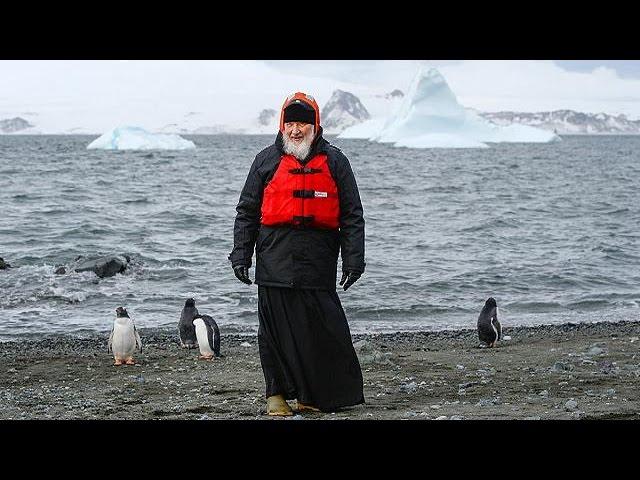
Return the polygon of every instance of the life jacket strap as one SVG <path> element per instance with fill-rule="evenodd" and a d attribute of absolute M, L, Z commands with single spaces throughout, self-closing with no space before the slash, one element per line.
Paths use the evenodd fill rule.
<path fill-rule="evenodd" d="M 320 173 L 323 171 L 322 169 L 306 167 L 301 167 L 297 168 L 289 169 L 289 173 L 294 174 L 309 174 Z"/>
<path fill-rule="evenodd" d="M 315 196 L 315 190 L 293 190 L 293 197 L 296 198 L 314 198 Z"/>
<path fill-rule="evenodd" d="M 293 221 L 294 225 L 301 226 L 303 226 L 308 225 L 312 223 L 314 219 L 314 215 L 309 215 L 311 216 L 293 216 Z"/>

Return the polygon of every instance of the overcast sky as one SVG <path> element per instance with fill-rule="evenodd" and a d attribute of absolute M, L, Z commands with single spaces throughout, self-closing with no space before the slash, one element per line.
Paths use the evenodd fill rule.
<path fill-rule="evenodd" d="M 215 111 L 220 118 L 238 119 L 268 106 L 278 107 L 290 91 L 306 89 L 317 97 L 322 106 L 336 87 L 357 92 L 387 92 L 398 87 L 405 92 L 420 63 L 426 63 L 439 69 L 463 106 L 486 111 L 512 110 L 523 111 L 545 111 L 565 108 L 596 113 L 625 114 L 634 119 L 640 119 L 640 61 L 552 61 L 475 60 L 471 61 L 359 61 L 355 60 L 325 61 L 313 60 L 289 61 L 0 61 L 0 118 L 26 111 L 55 112 L 58 108 L 62 116 L 73 114 L 77 119 L 100 115 L 111 115 L 115 109 L 120 116 L 112 121 L 125 121 L 145 110 L 170 121 L 172 116 L 192 110 Z"/>
<path fill-rule="evenodd" d="M 635 118 L 640 118 L 640 61 L 599 61 L 595 60 L 563 61 L 517 61 L 511 60 L 435 61 L 368 61 L 273 61 L 268 63 L 278 69 L 289 72 L 304 71 L 311 75 L 356 82 L 358 78 L 366 78 L 372 84 L 383 85 L 387 88 L 408 84 L 418 63 L 426 63 L 439 69 L 462 104 L 469 107 L 490 111 L 506 110 L 541 111 L 567 108 L 590 112 L 623 113 Z"/>

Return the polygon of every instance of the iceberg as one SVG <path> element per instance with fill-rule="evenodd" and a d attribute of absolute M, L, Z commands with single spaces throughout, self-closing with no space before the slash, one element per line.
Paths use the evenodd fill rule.
<path fill-rule="evenodd" d="M 383 128 L 387 119 L 383 118 L 373 118 L 347 128 L 338 135 L 338 138 L 355 139 L 371 139 L 378 135 Z"/>
<path fill-rule="evenodd" d="M 88 145 L 86 149 L 125 150 L 177 150 L 192 149 L 196 148 L 194 143 L 179 136 L 174 134 L 165 134 L 151 133 L 140 127 L 126 126 L 121 126 L 113 129 L 103 134 Z"/>
<path fill-rule="evenodd" d="M 420 148 L 487 148 L 486 142 L 494 143 L 503 142 L 548 142 L 559 140 L 558 136 L 552 132 L 525 125 L 498 126 L 492 123 L 460 104 L 444 78 L 437 69 L 422 67 L 418 72 L 400 106 L 394 114 L 387 118 L 375 118 L 344 130 L 338 138 L 359 138 L 382 143 L 391 143 L 397 147 Z"/>

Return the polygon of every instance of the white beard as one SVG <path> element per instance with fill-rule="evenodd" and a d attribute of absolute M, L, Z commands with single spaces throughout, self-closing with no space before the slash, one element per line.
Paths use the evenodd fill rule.
<path fill-rule="evenodd" d="M 301 142 L 297 144 L 291 140 L 287 135 L 283 135 L 283 148 L 285 153 L 293 156 L 299 160 L 304 160 L 309 154 L 314 137 L 314 128 Z"/>

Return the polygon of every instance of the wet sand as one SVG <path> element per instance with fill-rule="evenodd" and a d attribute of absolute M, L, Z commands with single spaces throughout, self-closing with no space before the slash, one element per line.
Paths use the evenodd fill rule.
<path fill-rule="evenodd" d="M 286 418 L 272 418 L 265 415 L 264 384 L 255 336 L 223 335 L 221 347 L 224 357 L 210 361 L 199 360 L 197 351 L 180 349 L 175 331 L 170 330 L 141 330 L 144 351 L 136 356 L 137 365 L 115 367 L 106 346 L 107 335 L 84 338 L 52 336 L 44 340 L 0 343 L 0 401 L 0 419 L 187 419 L 191 420 L 240 419 L 287 421 L 302 419 L 391 419 L 395 420 L 536 419 L 640 419 L 640 322 L 618 322 L 507 328 L 503 332 L 513 338 L 492 349 L 479 348 L 476 330 L 357 335 L 352 336 L 363 370 L 366 404 L 330 413 L 305 413 Z"/>

